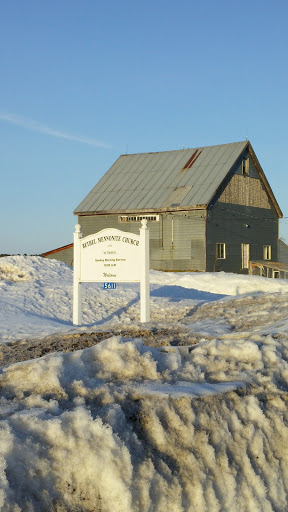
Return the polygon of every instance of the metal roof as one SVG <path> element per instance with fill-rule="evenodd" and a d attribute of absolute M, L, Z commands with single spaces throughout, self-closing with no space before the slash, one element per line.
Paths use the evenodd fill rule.
<path fill-rule="evenodd" d="M 205 147 L 150 153 L 144 153 L 125 155 L 121 155 L 74 211 L 75 214 L 87 213 L 136 211 L 141 210 L 152 211 L 171 208 L 201 207 L 209 204 L 224 179 L 246 147 L 250 146 L 248 140 L 234 143 Z"/>

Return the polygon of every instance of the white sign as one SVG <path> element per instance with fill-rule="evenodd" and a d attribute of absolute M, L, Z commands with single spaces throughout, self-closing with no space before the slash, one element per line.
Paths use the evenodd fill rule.
<path fill-rule="evenodd" d="M 109 228 L 83 238 L 80 231 L 81 227 L 78 223 L 75 227 L 74 238 L 74 260 L 73 283 L 73 325 L 81 325 L 82 321 L 82 293 L 81 286 L 82 282 L 100 282 L 109 283 L 124 282 L 140 282 L 140 322 L 150 322 L 150 296 L 149 273 L 149 232 L 147 228 L 147 219 L 141 221 L 140 235 L 121 231 L 113 228 Z"/>
<path fill-rule="evenodd" d="M 140 281 L 139 249 L 140 247 L 140 236 L 120 231 L 119 229 L 104 229 L 96 234 L 87 236 L 80 241 L 81 249 L 81 260 L 80 281 L 87 282 L 135 282 Z"/>

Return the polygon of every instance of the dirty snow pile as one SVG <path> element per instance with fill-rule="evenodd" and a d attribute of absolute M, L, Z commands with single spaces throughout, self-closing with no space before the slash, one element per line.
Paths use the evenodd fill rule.
<path fill-rule="evenodd" d="M 0 378 L 1 393 L 0 398 L 0 510 L 6 512 L 62 511 L 143 512 L 232 512 L 282 512 L 288 510 L 288 281 L 222 274 L 167 274 L 151 271 L 151 323 L 148 329 L 159 323 L 186 328 L 193 335 L 194 329 L 204 335 L 197 345 L 146 347 L 140 339 L 126 339 L 112 335 L 94 347 L 65 354 L 58 352 L 40 358 L 2 367 Z M 35 257 L 10 257 L 0 259 L 0 331 L 2 343 L 59 332 L 75 332 L 71 319 L 72 271 L 63 264 Z M 84 288 L 83 304 L 85 325 L 77 331 L 120 325 L 139 325 L 139 291 L 137 285 L 120 285 L 116 291 L 108 292 L 98 284 Z"/>

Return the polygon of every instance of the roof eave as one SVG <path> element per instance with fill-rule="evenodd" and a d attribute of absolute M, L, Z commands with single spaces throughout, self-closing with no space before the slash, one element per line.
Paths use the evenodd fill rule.
<path fill-rule="evenodd" d="M 177 206 L 173 206 L 157 208 L 133 209 L 110 210 L 96 211 L 81 212 L 73 211 L 74 215 L 82 216 L 103 215 L 113 215 L 117 214 L 118 215 L 137 214 L 162 213 L 186 211 L 197 210 L 207 210 L 207 204 L 203 204 L 201 205 Z"/>

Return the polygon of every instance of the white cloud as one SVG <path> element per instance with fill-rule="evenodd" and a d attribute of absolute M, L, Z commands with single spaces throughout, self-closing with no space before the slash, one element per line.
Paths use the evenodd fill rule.
<path fill-rule="evenodd" d="M 78 142 L 90 145 L 101 148 L 109 149 L 111 147 L 109 145 L 101 141 L 91 138 L 83 137 L 85 136 L 71 134 L 58 130 L 51 128 L 48 126 L 31 119 L 22 117 L 15 114 L 4 113 L 0 113 L 0 120 L 19 126 L 25 129 L 31 130 L 36 132 L 49 135 L 55 137 Z"/>

